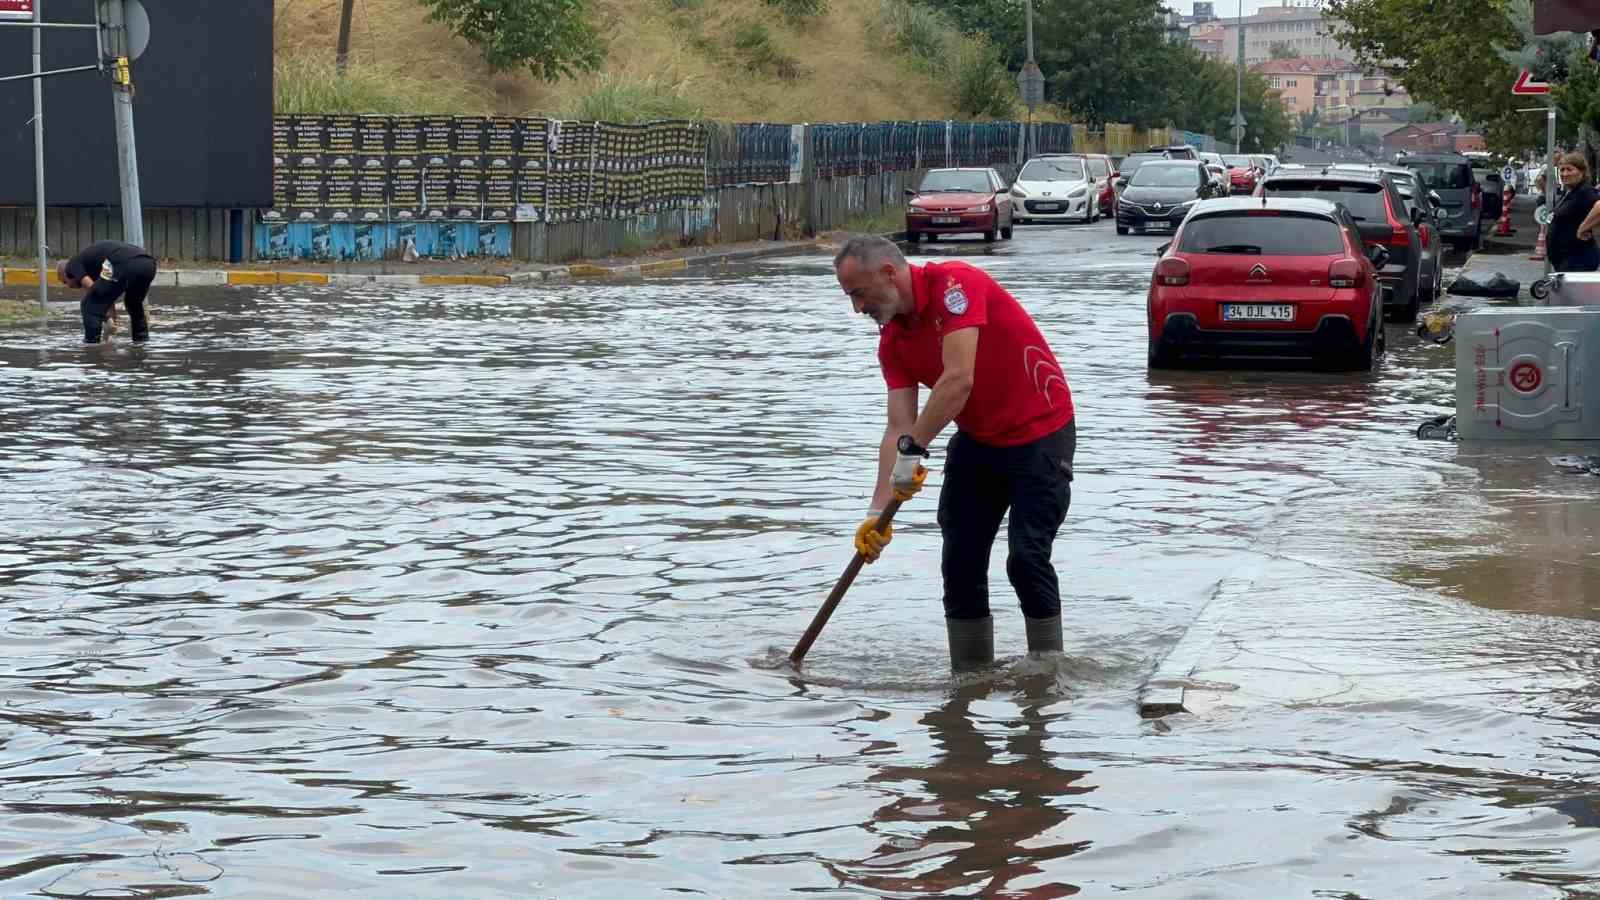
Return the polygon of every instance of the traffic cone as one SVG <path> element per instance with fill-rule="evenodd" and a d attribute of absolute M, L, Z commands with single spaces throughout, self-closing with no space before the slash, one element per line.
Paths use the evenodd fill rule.
<path fill-rule="evenodd" d="M 1534 252 L 1529 258 L 1532 261 L 1545 261 L 1547 248 L 1547 226 L 1541 225 L 1538 235 Z"/>
<path fill-rule="evenodd" d="M 1502 195 L 1502 212 L 1499 218 L 1494 235 L 1501 237 L 1513 236 L 1515 232 L 1510 228 L 1510 215 L 1514 200 L 1512 189 L 1508 187 Z"/>

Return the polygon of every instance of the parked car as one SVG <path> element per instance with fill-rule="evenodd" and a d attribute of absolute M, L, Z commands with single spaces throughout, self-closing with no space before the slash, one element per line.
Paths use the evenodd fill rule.
<path fill-rule="evenodd" d="M 1231 192 L 1241 194 L 1249 194 L 1254 192 L 1260 174 L 1248 156 L 1232 154 L 1224 156 L 1224 161 L 1229 171 Z"/>
<path fill-rule="evenodd" d="M 1264 199 L 1236 198 L 1210 200 L 1196 206 L 1156 264 L 1147 299 L 1148 363 L 1152 369 L 1172 367 L 1195 358 L 1219 359 L 1232 357 L 1309 358 L 1316 362 L 1369 371 L 1385 349 L 1379 269 L 1386 260 L 1387 249 L 1365 247 L 1347 207 L 1324 200 L 1268 196 Z"/>
<path fill-rule="evenodd" d="M 1415 223 L 1419 240 L 1419 287 L 1423 301 L 1437 301 L 1443 292 L 1442 281 L 1443 251 L 1441 234 L 1437 218 L 1437 193 L 1431 196 L 1423 187 L 1415 172 L 1404 167 L 1384 164 L 1340 163 L 1332 166 L 1336 170 L 1368 171 L 1385 173 L 1392 181 L 1406 206 L 1406 217 Z"/>
<path fill-rule="evenodd" d="M 1487 157 L 1469 156 L 1474 179 L 1480 190 L 1482 197 L 1481 219 L 1498 220 L 1502 211 L 1504 182 L 1500 173 L 1503 163 Z"/>
<path fill-rule="evenodd" d="M 952 168 L 929 170 L 916 190 L 907 189 L 906 231 L 910 241 L 915 244 L 926 237 L 931 241 L 940 235 L 978 232 L 989 242 L 995 241 L 997 234 L 1007 240 L 1011 239 L 1014 225 L 1011 197 L 1003 179 L 993 168 Z"/>
<path fill-rule="evenodd" d="M 1138 169 L 1147 162 L 1171 160 L 1169 156 L 1159 152 L 1139 152 L 1130 154 L 1122 159 L 1114 169 L 1113 178 L 1114 198 L 1112 214 L 1115 217 L 1117 204 L 1120 200 L 1123 185 L 1135 175 Z"/>
<path fill-rule="evenodd" d="M 1212 163 L 1206 163 L 1206 169 L 1215 184 L 1222 189 L 1224 195 L 1231 192 L 1231 185 L 1229 176 L 1225 167 L 1221 165 Z"/>
<path fill-rule="evenodd" d="M 1198 154 L 1200 161 L 1209 164 L 1214 164 L 1222 167 L 1226 170 L 1226 165 L 1223 160 L 1222 154 L 1208 151 L 1202 151 Z"/>
<path fill-rule="evenodd" d="M 1331 166 L 1319 171 L 1283 173 L 1265 178 L 1257 188 L 1257 196 L 1313 198 L 1342 204 L 1358 227 L 1362 240 L 1370 246 L 1382 246 L 1387 252 L 1386 263 L 1378 268 L 1384 289 L 1384 307 L 1398 321 L 1412 322 L 1416 320 L 1422 298 L 1421 278 L 1422 244 L 1416 221 L 1411 216 L 1393 181 L 1384 173 L 1373 170 L 1339 169 Z"/>
<path fill-rule="evenodd" d="M 1164 155 L 1166 159 L 1189 160 L 1199 161 L 1199 151 L 1189 145 L 1168 145 L 1170 146 L 1151 147 L 1148 152 Z"/>
<path fill-rule="evenodd" d="M 1098 185 L 1097 191 L 1092 191 L 1098 198 L 1100 216 L 1114 216 L 1115 190 L 1113 183 L 1116 171 L 1116 165 L 1110 156 L 1103 154 L 1072 154 L 1084 158 L 1090 176 L 1095 179 Z"/>
<path fill-rule="evenodd" d="M 1149 227 L 1177 227 L 1197 201 L 1225 195 L 1212 181 L 1203 164 L 1197 161 L 1177 160 L 1146 161 L 1123 185 L 1117 208 L 1117 234 L 1126 235 L 1131 230 L 1142 232 Z"/>
<path fill-rule="evenodd" d="M 1459 250 L 1482 248 L 1482 191 L 1473 176 L 1469 159 L 1461 154 L 1413 154 L 1400 158 L 1398 164 L 1416 172 L 1425 188 L 1440 195 L 1442 204 L 1438 220 L 1444 238 Z"/>
<path fill-rule="evenodd" d="M 1052 155 L 1032 159 L 1024 165 L 1010 191 L 1013 202 L 1022 208 L 1015 210 L 1015 220 L 1021 222 L 1038 222 L 1078 220 L 1088 224 L 1099 217 L 1099 184 L 1089 173 L 1087 161 L 1079 156 Z"/>

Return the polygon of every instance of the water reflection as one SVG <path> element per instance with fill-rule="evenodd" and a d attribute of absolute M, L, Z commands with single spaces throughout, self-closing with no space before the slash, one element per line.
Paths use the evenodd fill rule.
<path fill-rule="evenodd" d="M 1045 751 L 1050 725 L 1060 717 L 1060 686 L 1053 677 L 1037 675 L 1024 679 L 1018 697 L 991 697 L 991 686 L 962 687 L 950 701 L 920 717 L 936 749 L 934 758 L 924 765 L 887 765 L 865 781 L 890 800 L 873 813 L 866 830 L 882 838 L 872 855 L 859 860 L 826 864 L 842 884 L 895 895 L 1055 898 L 1078 894 L 1081 888 L 1059 879 L 1057 863 L 1088 847 L 1090 840 L 1070 837 L 1071 799 L 1095 791 L 1085 780 L 1090 772 L 1058 768 Z"/>

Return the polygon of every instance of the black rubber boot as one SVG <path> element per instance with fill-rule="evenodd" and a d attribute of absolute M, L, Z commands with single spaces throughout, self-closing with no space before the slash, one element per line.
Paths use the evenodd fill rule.
<path fill-rule="evenodd" d="M 949 646 L 952 669 L 958 672 L 974 670 L 992 664 L 994 657 L 994 637 L 992 616 L 979 619 L 946 619 Z"/>
<path fill-rule="evenodd" d="M 1035 618 L 1025 617 L 1028 648 L 1030 654 L 1036 654 L 1063 651 L 1063 642 L 1061 618 L 1059 614 L 1048 618 Z"/>

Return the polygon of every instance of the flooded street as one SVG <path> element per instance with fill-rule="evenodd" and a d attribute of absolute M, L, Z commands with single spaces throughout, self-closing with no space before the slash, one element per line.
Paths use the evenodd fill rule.
<path fill-rule="evenodd" d="M 998 668 L 954 682 L 945 649 L 934 513 L 942 453 L 935 451 L 929 487 L 899 514 L 894 544 L 859 578 L 798 673 L 781 663 L 846 565 L 867 502 L 884 412 L 873 325 L 850 311 L 824 256 L 772 260 L 710 275 L 527 288 L 156 290 L 152 344 L 83 351 L 71 321 L 0 333 L 0 444 L 5 454 L 0 553 L 0 897 L 759 897 L 1539 898 L 1600 896 L 1599 479 L 1563 471 L 1529 448 L 1481 449 L 1415 438 L 1421 420 L 1454 409 L 1454 347 L 1422 344 L 1407 326 L 1389 325 L 1390 354 L 1374 374 L 1145 370 L 1144 298 L 1159 238 L 1115 238 L 1109 221 L 1091 227 L 1019 228 L 1011 245 L 932 245 L 988 268 L 1032 312 L 1068 371 L 1080 423 L 1074 502 L 1057 548 L 1067 657 L 1026 661 L 1022 622 L 998 555 L 992 568 Z M 1140 692 L 1176 651 L 1192 661 L 1193 713 L 1141 719 Z"/>

